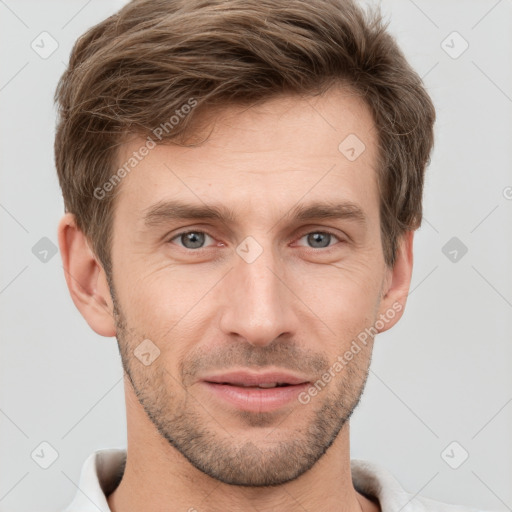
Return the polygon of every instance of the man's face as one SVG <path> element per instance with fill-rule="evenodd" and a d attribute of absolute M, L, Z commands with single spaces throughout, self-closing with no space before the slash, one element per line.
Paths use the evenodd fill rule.
<path fill-rule="evenodd" d="M 391 275 L 384 261 L 381 242 L 377 180 L 377 136 L 370 113 L 361 99 L 345 91 L 333 90 L 319 98 L 280 97 L 252 109 L 230 108 L 220 114 L 208 141 L 195 147 L 157 146 L 123 180 L 115 211 L 112 252 L 117 332 L 123 363 L 136 395 L 156 429 L 198 469 L 225 483 L 258 486 L 284 483 L 303 474 L 325 453 L 349 418 L 362 393 L 370 364 L 372 342 L 360 346 L 361 350 L 308 401 L 299 399 L 350 348 L 351 342 L 383 312 L 380 299 Z M 174 205 L 166 211 L 187 215 L 165 215 L 165 208 L 154 208 L 167 202 L 181 203 L 185 207 L 214 207 L 230 218 L 195 217 Z M 352 133 L 367 147 L 356 159 L 350 147 L 337 148 Z M 119 167 L 146 142 L 142 138 L 128 143 L 119 157 Z M 267 389 L 255 385 L 259 378 L 264 386 L 283 381 L 293 385 Z"/>

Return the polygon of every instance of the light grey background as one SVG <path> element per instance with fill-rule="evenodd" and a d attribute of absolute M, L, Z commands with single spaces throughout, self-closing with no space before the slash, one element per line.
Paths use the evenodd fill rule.
<path fill-rule="evenodd" d="M 424 225 L 416 234 L 413 282 L 405 316 L 394 329 L 377 337 L 370 377 L 363 399 L 351 421 L 352 457 L 375 461 L 390 470 L 408 491 L 439 500 L 495 510 L 512 510 L 512 191 L 512 0 L 399 0 L 385 0 L 380 3 L 391 20 L 390 28 L 428 88 L 437 108 L 436 145 L 426 180 Z M 56 227 L 64 210 L 53 161 L 55 112 L 52 97 L 73 43 L 86 29 L 118 9 L 125 2 L 112 0 L 32 1 L 0 0 L 0 121 L 0 217 L 1 239 L 0 291 L 1 374 L 0 397 L 0 511 L 61 511 L 75 495 L 82 463 L 94 449 L 125 446 L 126 430 L 121 366 L 115 338 L 101 338 L 90 329 L 69 298 L 59 253 L 42 262 L 31 250 L 45 236 L 57 246 Z M 45 440 L 58 452 L 58 459 L 47 469 L 42 469 L 30 456 Z M 60 47 L 44 60 L 31 47 L 32 40 L 40 43 L 43 30 L 51 34 Z M 460 444 L 450 453 L 452 465 L 464 448 L 470 456 L 458 469 L 451 469 L 441 455 L 453 440 Z M 465 256 L 456 246 L 442 249 L 453 236 L 468 248 Z M 469 48 L 458 56 L 466 40 Z"/>

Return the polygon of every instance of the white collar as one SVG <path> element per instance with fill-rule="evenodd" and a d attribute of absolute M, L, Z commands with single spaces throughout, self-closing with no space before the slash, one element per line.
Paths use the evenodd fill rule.
<path fill-rule="evenodd" d="M 444 512 L 479 512 L 475 509 L 447 504 L 416 496 L 404 490 L 397 480 L 385 468 L 372 462 L 352 458 L 351 463 L 352 477 L 354 488 L 360 493 L 373 498 L 379 502 L 382 512 L 425 512 L 429 511 Z M 93 452 L 84 462 L 77 491 L 74 499 L 64 512 L 111 512 L 106 498 L 118 485 L 122 477 L 126 460 L 126 449 L 109 448 Z"/>

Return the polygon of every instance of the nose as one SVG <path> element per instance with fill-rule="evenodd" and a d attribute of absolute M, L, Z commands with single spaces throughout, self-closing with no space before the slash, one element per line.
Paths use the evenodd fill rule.
<path fill-rule="evenodd" d="M 223 281 L 222 308 L 220 327 L 226 335 L 240 337 L 252 345 L 261 347 L 269 344 L 280 336 L 294 335 L 297 327 L 297 318 L 293 311 L 293 294 L 287 286 L 284 270 L 276 265 L 278 260 L 270 249 L 266 249 L 256 260 L 249 263 L 235 253 L 234 258 L 234 268 L 228 273 Z"/>

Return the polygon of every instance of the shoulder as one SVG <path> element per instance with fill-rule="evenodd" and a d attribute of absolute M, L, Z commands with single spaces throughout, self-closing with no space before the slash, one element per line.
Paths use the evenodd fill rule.
<path fill-rule="evenodd" d="M 472 507 L 441 502 L 431 499 L 422 497 L 406 491 L 390 472 L 380 465 L 372 462 L 358 459 L 352 459 L 351 464 L 352 478 L 354 487 L 357 491 L 379 503 L 382 512 L 491 512 Z"/>
<path fill-rule="evenodd" d="M 88 456 L 83 463 L 80 475 L 78 489 L 72 502 L 67 506 L 63 512 L 110 512 L 107 500 L 107 496 L 114 490 L 119 483 L 123 475 L 127 456 L 126 449 L 110 448 L 95 451 Z"/>

